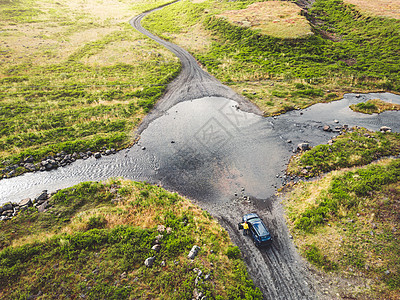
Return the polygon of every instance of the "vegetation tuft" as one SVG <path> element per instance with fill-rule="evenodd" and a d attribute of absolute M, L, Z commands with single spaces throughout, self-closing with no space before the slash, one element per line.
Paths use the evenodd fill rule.
<path fill-rule="evenodd" d="M 389 111 L 400 110 L 400 104 L 396 104 L 387 102 L 379 99 L 372 99 L 361 103 L 350 105 L 350 108 L 354 111 L 366 114 L 380 113 L 385 111 Z"/>

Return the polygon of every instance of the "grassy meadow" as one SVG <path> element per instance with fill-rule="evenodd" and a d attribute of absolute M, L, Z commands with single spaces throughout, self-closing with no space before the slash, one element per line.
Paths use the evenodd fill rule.
<path fill-rule="evenodd" d="M 325 144 L 317 145 L 310 150 L 293 156 L 292 157 L 288 166 L 287 172 L 292 175 L 307 177 L 313 177 L 331 171 L 349 167 L 366 165 L 376 160 L 388 156 L 400 154 L 400 133 L 385 132 L 387 133 L 369 131 L 364 128 L 353 128 L 335 138 L 331 145 Z"/>
<path fill-rule="evenodd" d="M 32 156 L 36 162 L 47 156 L 63 151 L 70 153 L 88 150 L 95 151 L 105 147 L 122 148 L 134 142 L 133 130 L 162 94 L 166 86 L 179 72 L 180 65 L 176 57 L 162 47 L 135 31 L 128 23 L 129 19 L 142 11 L 167 1 L 116 1 L 112 0 L 96 1 L 91 0 L 47 1 L 22 0 L 17 1 L 0 0 L 0 169 L 16 164 L 28 156 Z"/>
<path fill-rule="evenodd" d="M 74 298 L 97 299 L 193 299 L 195 290 L 210 299 L 262 299 L 262 295 L 249 278 L 238 248 L 233 246 L 226 231 L 207 213 L 175 193 L 170 193 L 159 187 L 143 183 L 112 179 L 106 182 L 87 182 L 59 191 L 49 199 L 52 208 L 40 214 L 33 208 L 23 211 L 11 220 L 0 223 L 0 276 L 2 284 L 0 299 L 24 299 L 34 296 L 38 299 L 59 299 Z M 186 258 L 194 244 L 202 248 L 194 260 Z M 145 267 L 144 261 L 154 255 L 155 260 L 152 268 Z M 158 251 L 151 248 L 157 239 L 161 247 Z"/>
<path fill-rule="evenodd" d="M 272 13 L 267 17 L 263 14 L 257 15 L 253 8 L 256 1 L 195 1 L 185 0 L 146 17 L 144 24 L 158 34 L 189 49 L 207 70 L 258 105 L 268 115 L 278 114 L 289 110 L 305 107 L 317 102 L 323 102 L 338 99 L 345 92 L 364 92 L 373 90 L 400 91 L 399 63 L 400 55 L 399 35 L 400 21 L 396 19 L 379 17 L 361 12 L 357 8 L 342 1 L 330 0 L 316 0 L 311 10 L 306 14 L 299 12 L 296 18 L 290 17 L 294 9 L 289 9 L 292 4 L 286 1 L 266 1 L 261 4 Z M 312 34 L 299 33 L 295 36 L 289 21 L 296 22 L 304 22 L 305 17 L 308 21 Z M 283 7 L 279 9 L 271 10 L 278 5 Z M 271 32 L 279 30 L 279 36 Z M 267 31 L 276 26 L 280 29 Z"/>
<path fill-rule="evenodd" d="M 303 182 L 297 185 L 287 193 L 284 202 L 287 213 L 289 226 L 294 237 L 295 243 L 302 254 L 315 266 L 327 272 L 326 276 L 332 283 L 331 287 L 343 298 L 362 299 L 400 299 L 400 249 L 399 245 L 400 233 L 399 223 L 400 175 L 400 159 L 388 159 L 367 166 L 330 172 L 316 181 L 310 182 Z"/>

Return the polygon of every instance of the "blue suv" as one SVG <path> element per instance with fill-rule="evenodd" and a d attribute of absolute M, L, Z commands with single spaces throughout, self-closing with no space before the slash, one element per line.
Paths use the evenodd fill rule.
<path fill-rule="evenodd" d="M 239 231 L 243 229 L 243 227 L 242 223 L 247 222 L 249 226 L 249 231 L 253 239 L 254 244 L 258 247 L 269 246 L 270 246 L 272 242 L 272 238 L 266 226 L 256 213 L 251 213 L 243 216 L 242 221 L 242 222 L 238 224 Z"/>

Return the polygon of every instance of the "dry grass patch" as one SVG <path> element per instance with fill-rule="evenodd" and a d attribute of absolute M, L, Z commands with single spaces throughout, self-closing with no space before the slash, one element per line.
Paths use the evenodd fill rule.
<path fill-rule="evenodd" d="M 289 38 L 291 39 L 313 34 L 310 26 L 306 18 L 300 15 L 301 8 L 294 3 L 277 1 L 269 1 L 265 2 L 251 4 L 247 9 L 227 11 L 217 16 L 226 19 L 233 24 L 258 30 L 263 34 L 281 38 Z"/>
<path fill-rule="evenodd" d="M 287 221 L 300 251 L 312 264 L 327 271 L 333 271 L 330 275 L 332 281 L 344 282 L 351 278 L 351 287 L 346 287 L 342 284 L 334 285 L 341 297 L 353 297 L 357 299 L 397 299 L 400 295 L 399 277 L 400 273 L 398 269 L 400 253 L 399 241 L 400 235 L 398 224 L 400 201 L 400 181 L 381 184 L 380 189 L 376 187 L 369 192 L 367 196 L 357 196 L 359 202 L 352 207 L 341 206 L 336 213 L 327 214 L 324 221 L 310 231 L 305 231 L 299 228 L 296 223 L 300 218 L 305 216 L 304 211 L 313 203 L 315 212 L 321 203 L 336 191 L 332 186 L 336 176 L 345 176 L 359 170 L 366 172 L 372 168 L 363 168 L 347 169 L 333 172 L 314 182 L 302 183 L 295 186 L 287 193 L 283 202 L 287 212 Z M 397 160 L 387 159 L 376 164 L 376 166 L 388 167 Z M 365 185 L 371 184 L 379 180 L 374 177 L 368 177 L 369 181 Z M 346 180 L 342 180 L 344 186 L 349 184 Z M 345 199 L 346 195 L 338 194 Z"/>
<path fill-rule="evenodd" d="M 190 28 L 187 32 L 183 32 L 179 34 L 173 34 L 171 35 L 175 43 L 193 53 L 206 53 L 211 46 L 212 40 L 210 33 L 205 30 L 201 24 L 196 24 Z"/>
<path fill-rule="evenodd" d="M 397 0 L 345 0 L 343 2 L 355 5 L 357 8 L 363 12 L 369 13 L 377 16 L 393 18 L 400 19 L 400 2 Z"/>

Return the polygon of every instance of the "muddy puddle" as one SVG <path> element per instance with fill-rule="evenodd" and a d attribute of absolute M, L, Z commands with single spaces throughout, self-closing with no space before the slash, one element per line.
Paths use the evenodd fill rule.
<path fill-rule="evenodd" d="M 230 201 L 245 188 L 246 194 L 257 199 L 268 199 L 284 181 L 283 174 L 293 149 L 298 143 L 308 142 L 313 146 L 326 142 L 338 133 L 322 131 L 323 125 L 339 126 L 346 124 L 350 126 L 361 126 L 373 130 L 377 130 L 384 125 L 391 127 L 393 131 L 400 131 L 400 123 L 399 112 L 386 112 L 381 114 L 367 115 L 351 112 L 348 105 L 376 98 L 400 104 L 400 96 L 388 93 L 373 93 L 363 95 L 346 94 L 342 100 L 324 104 L 318 104 L 304 110 L 290 112 L 275 118 L 264 118 L 254 114 L 241 111 L 236 102 L 222 97 L 209 97 L 178 103 L 150 124 L 142 133 L 138 144 L 117 154 L 96 159 L 80 160 L 69 166 L 48 172 L 29 173 L 15 178 L 0 180 L 0 203 L 19 200 L 28 197 L 34 197 L 44 189 L 52 191 L 70 186 L 85 181 L 97 181 L 120 176 L 130 179 L 155 183 L 188 196 L 196 200 L 219 204 Z"/>

